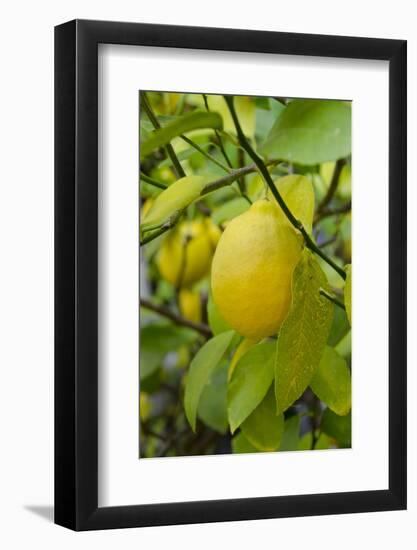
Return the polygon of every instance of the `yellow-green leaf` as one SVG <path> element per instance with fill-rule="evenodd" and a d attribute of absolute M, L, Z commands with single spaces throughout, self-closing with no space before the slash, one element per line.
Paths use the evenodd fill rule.
<path fill-rule="evenodd" d="M 300 175 L 289 175 L 278 179 L 274 183 L 284 200 L 286 204 L 294 216 L 301 222 L 308 233 L 311 233 L 314 214 L 314 192 L 312 183 L 306 176 Z M 283 223 L 290 224 L 289 220 L 280 207 L 279 214 Z M 268 189 L 268 195 L 271 200 L 275 200 L 270 189 Z"/>
<path fill-rule="evenodd" d="M 261 451 L 276 451 L 279 447 L 284 426 L 284 419 L 282 414 L 276 415 L 276 410 L 274 390 L 272 385 L 264 399 L 241 425 L 241 430 L 251 444 Z"/>
<path fill-rule="evenodd" d="M 198 407 L 198 417 L 208 426 L 219 433 L 224 434 L 228 431 L 227 402 L 227 375 L 228 367 L 227 362 L 222 362 L 215 370 L 212 374 L 201 395 Z"/>
<path fill-rule="evenodd" d="M 232 433 L 240 426 L 259 404 L 265 396 L 270 386 L 274 376 L 274 359 L 275 343 L 267 341 L 258 344 L 249 349 L 241 358 L 238 362 L 234 370 L 228 389 L 228 412 L 230 428 Z"/>
<path fill-rule="evenodd" d="M 153 150 L 166 145 L 174 138 L 189 131 L 204 128 L 222 129 L 223 124 L 221 116 L 217 113 L 200 110 L 196 110 L 192 112 L 176 118 L 164 126 L 151 132 L 147 139 L 140 144 L 140 157 L 142 159 L 149 155 Z"/>
<path fill-rule="evenodd" d="M 335 440 L 339 448 L 351 448 L 351 412 L 344 416 L 337 415 L 330 409 L 326 409 L 323 414 L 321 425 L 322 432 L 323 432 Z"/>
<path fill-rule="evenodd" d="M 187 176 L 176 181 L 156 197 L 151 207 L 143 218 L 141 225 L 141 230 L 163 223 L 171 217 L 181 211 L 192 203 L 200 194 L 202 190 L 209 181 L 209 177 L 197 176 Z"/>
<path fill-rule="evenodd" d="M 351 266 L 350 264 L 346 266 L 345 270 L 347 275 L 345 283 L 344 294 L 344 298 L 347 316 L 350 324 L 351 326 L 351 270 Z"/>
<path fill-rule="evenodd" d="M 279 332 L 276 347 L 275 372 L 275 390 L 278 413 L 283 412 L 300 397 L 309 384 L 320 362 L 326 344 L 333 318 L 333 304 L 320 294 L 320 288 L 327 288 L 327 280 L 315 258 L 309 250 L 305 249 L 294 271 L 292 283 L 292 305 L 290 311 Z"/>
<path fill-rule="evenodd" d="M 323 402 L 338 415 L 344 415 L 348 413 L 351 407 L 351 374 L 346 362 L 333 348 L 326 346 L 318 368 L 311 381 L 310 386 L 313 391 L 319 398 Z"/>
<path fill-rule="evenodd" d="M 286 420 L 284 424 L 284 429 L 279 450 L 282 451 L 295 451 L 299 449 L 299 445 L 300 425 L 300 416 L 296 414 Z"/>
<path fill-rule="evenodd" d="M 234 454 L 250 453 L 254 453 L 259 452 L 257 448 L 251 444 L 242 432 L 240 431 L 237 435 L 232 438 L 232 450 Z"/>
<path fill-rule="evenodd" d="M 193 430 L 195 431 L 196 425 L 197 410 L 201 395 L 213 372 L 221 360 L 235 333 L 234 331 L 228 331 L 220 334 L 207 341 L 200 349 L 192 360 L 186 381 L 184 400 L 184 405 L 186 416 Z"/>
<path fill-rule="evenodd" d="M 255 132 L 255 121 L 256 107 L 253 98 L 244 96 L 235 96 L 234 101 L 235 108 L 244 134 L 248 137 L 253 139 Z M 217 95 L 208 95 L 207 98 L 210 111 L 214 111 L 220 114 L 223 120 L 223 126 L 225 131 L 234 134 L 236 133 L 236 129 L 226 103 L 223 96 Z"/>

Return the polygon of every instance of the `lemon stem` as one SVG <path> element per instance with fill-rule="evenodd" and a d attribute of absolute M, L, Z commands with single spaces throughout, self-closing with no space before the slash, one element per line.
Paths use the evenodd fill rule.
<path fill-rule="evenodd" d="M 165 147 L 165 150 L 170 159 L 173 165 L 177 178 L 182 178 L 186 176 L 186 175 L 179 161 L 171 144 L 167 144 Z M 142 92 L 141 97 L 141 103 L 150 121 L 153 125 L 155 129 L 159 129 L 161 126 L 158 119 L 154 113 L 147 97 L 146 92 Z"/>
<path fill-rule="evenodd" d="M 291 224 L 303 235 L 306 246 L 324 260 L 329 265 L 345 280 L 346 276 L 345 271 L 326 255 L 315 243 L 305 229 L 301 221 L 297 220 L 288 207 L 274 183 L 270 174 L 264 162 L 251 147 L 243 132 L 234 107 L 233 96 L 224 96 L 233 120 L 236 129 L 237 135 L 241 145 L 252 159 L 266 182 L 276 200 Z"/>

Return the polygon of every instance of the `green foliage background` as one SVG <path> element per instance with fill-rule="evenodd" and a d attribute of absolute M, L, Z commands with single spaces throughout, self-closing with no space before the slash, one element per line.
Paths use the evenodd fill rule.
<path fill-rule="evenodd" d="M 313 183 L 316 206 L 312 239 L 333 263 L 347 272 L 347 281 L 313 251 L 305 249 L 293 276 L 293 304 L 279 334 L 254 345 L 236 363 L 231 374 L 230 364 L 242 338 L 225 323 L 211 297 L 209 272 L 189 289 L 198 300 L 197 317 L 187 318 L 179 304 L 180 288 L 161 277 L 157 259 L 165 239 L 185 220 L 207 220 L 221 232 L 230 220 L 246 211 L 251 203 L 265 194 L 266 185 L 239 137 L 224 97 L 180 93 L 142 92 L 140 106 L 141 288 L 140 331 L 140 457 L 146 457 L 342 448 L 351 446 L 351 317 L 350 302 L 351 272 L 351 124 L 350 103 L 340 101 L 253 97 L 234 97 L 234 106 L 245 139 L 265 165 L 274 181 L 289 174 L 302 174 Z M 187 179 L 175 185 L 185 175 Z"/>

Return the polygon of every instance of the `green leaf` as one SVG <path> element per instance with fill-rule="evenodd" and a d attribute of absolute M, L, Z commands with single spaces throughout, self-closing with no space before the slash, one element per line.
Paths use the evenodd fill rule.
<path fill-rule="evenodd" d="M 282 414 L 276 415 L 275 397 L 272 385 L 270 389 L 262 401 L 241 425 L 241 429 L 244 434 L 251 444 L 261 451 L 276 451 L 279 447 L 284 427 L 284 419 Z"/>
<path fill-rule="evenodd" d="M 313 254 L 308 250 L 304 249 L 301 258 L 294 271 L 292 283 L 292 307 L 279 332 L 276 349 L 275 372 L 275 391 L 277 403 L 277 412 L 283 412 L 299 398 L 309 384 L 318 366 L 328 338 L 333 316 L 333 304 L 320 295 L 320 288 L 327 288 L 327 281 Z"/>
<path fill-rule="evenodd" d="M 326 347 L 317 370 L 314 375 L 310 383 L 310 387 L 319 399 L 323 402 L 338 415 L 344 415 L 348 413 L 351 407 L 351 374 L 346 362 L 332 347 Z"/>
<path fill-rule="evenodd" d="M 326 409 L 323 414 L 321 425 L 322 432 L 323 432 L 335 440 L 340 448 L 351 448 L 351 413 L 344 416 L 339 416 L 329 409 Z"/>
<path fill-rule="evenodd" d="M 150 324 L 140 328 L 140 379 L 142 380 L 150 376 L 161 364 L 166 354 L 175 351 L 183 345 L 187 345 L 195 341 L 198 336 L 196 332 L 190 329 L 167 324 L 161 325 Z"/>
<path fill-rule="evenodd" d="M 158 195 L 149 210 L 146 214 L 141 224 L 141 230 L 146 230 L 151 226 L 155 226 L 163 223 L 171 217 L 176 215 L 198 198 L 202 190 L 209 181 L 209 177 L 197 176 L 187 176 L 176 181 Z"/>
<path fill-rule="evenodd" d="M 240 197 L 226 202 L 219 207 L 213 212 L 212 217 L 213 222 L 218 225 L 230 220 L 239 215 L 243 213 L 248 209 L 250 205 L 245 198 Z"/>
<path fill-rule="evenodd" d="M 281 443 L 279 450 L 282 451 L 293 451 L 298 450 L 299 446 L 300 421 L 300 417 L 298 415 L 294 415 L 285 421 L 284 427 L 284 431 L 282 436 Z"/>
<path fill-rule="evenodd" d="M 274 359 L 275 343 L 268 341 L 257 344 L 249 349 L 239 360 L 234 370 L 228 389 L 228 411 L 230 427 L 232 434 L 259 404 L 265 396 L 271 384 L 274 374 Z"/>
<path fill-rule="evenodd" d="M 349 330 L 346 334 L 338 343 L 335 347 L 335 349 L 339 355 L 340 355 L 349 361 L 351 357 L 351 330 Z"/>
<path fill-rule="evenodd" d="M 236 436 L 232 438 L 232 450 L 234 454 L 253 453 L 260 451 L 250 443 L 242 432 L 239 432 Z"/>
<path fill-rule="evenodd" d="M 231 328 L 223 318 L 214 301 L 212 297 L 212 294 L 210 290 L 207 305 L 207 310 L 208 322 L 211 329 L 214 335 L 231 330 Z"/>
<path fill-rule="evenodd" d="M 190 131 L 202 128 L 222 129 L 223 125 L 221 116 L 218 113 L 196 110 L 190 113 L 174 119 L 162 127 L 153 131 L 146 140 L 140 144 L 140 157 L 142 159 L 149 155 L 153 150 L 166 145 L 175 137 Z"/>
<path fill-rule="evenodd" d="M 321 433 L 314 447 L 315 450 L 326 450 L 332 448 L 332 445 L 334 449 L 334 446 L 332 440 L 329 436 L 324 433 Z"/>
<path fill-rule="evenodd" d="M 299 99 L 291 102 L 277 119 L 266 140 L 259 149 L 262 155 L 291 162 L 307 165 L 319 164 L 326 161 L 336 160 L 348 156 L 351 151 L 351 106 L 345 102 L 329 100 L 303 100 Z"/>
<path fill-rule="evenodd" d="M 347 316 L 350 324 L 351 326 L 351 266 L 350 264 L 346 266 L 345 270 L 347 275 L 345 283 L 344 294 L 344 298 Z"/>
<path fill-rule="evenodd" d="M 333 321 L 328 340 L 328 345 L 333 347 L 337 345 L 350 330 L 350 326 L 347 318 L 346 311 L 339 307 L 335 307 L 334 310 Z"/>
<path fill-rule="evenodd" d="M 297 449 L 300 450 L 311 450 L 312 444 L 312 431 L 305 433 L 299 440 Z"/>
<path fill-rule="evenodd" d="M 228 428 L 227 405 L 227 381 L 228 365 L 225 363 L 215 369 L 208 383 L 205 387 L 201 395 L 198 407 L 198 416 L 207 426 L 220 433 L 225 434 Z"/>
<path fill-rule="evenodd" d="M 184 400 L 184 405 L 186 416 L 194 432 L 195 431 L 196 423 L 197 410 L 201 395 L 213 372 L 222 358 L 234 335 L 234 331 L 228 331 L 220 334 L 207 341 L 200 349 L 192 360 L 186 382 Z"/>
<path fill-rule="evenodd" d="M 254 98 L 253 97 L 256 108 L 265 110 L 269 111 L 270 109 L 270 99 L 267 97 L 259 96 Z"/>

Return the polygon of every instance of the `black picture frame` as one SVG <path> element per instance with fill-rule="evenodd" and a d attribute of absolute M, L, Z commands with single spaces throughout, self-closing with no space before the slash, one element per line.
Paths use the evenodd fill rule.
<path fill-rule="evenodd" d="M 332 514 L 406 509 L 406 112 L 406 41 L 304 34 L 79 20 L 75 20 L 55 27 L 55 523 L 76 530 L 85 530 Z M 389 489 L 383 490 L 175 503 L 110 507 L 98 507 L 98 313 L 98 43 L 184 48 L 378 60 L 389 61 Z"/>

